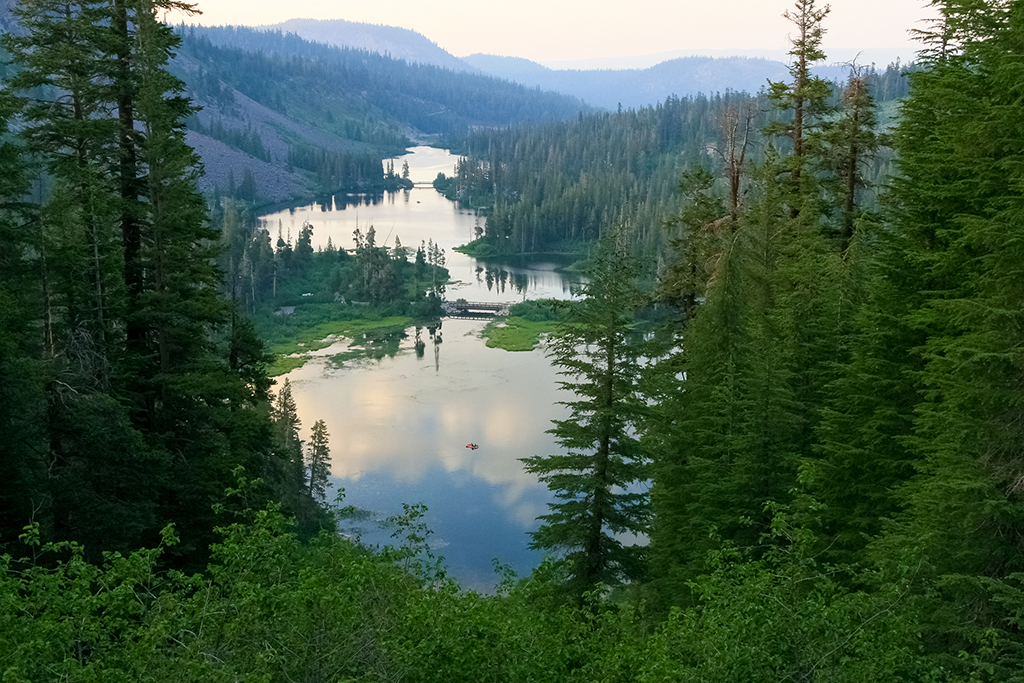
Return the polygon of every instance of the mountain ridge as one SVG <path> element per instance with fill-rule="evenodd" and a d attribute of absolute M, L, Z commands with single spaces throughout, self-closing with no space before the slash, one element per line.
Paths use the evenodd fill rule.
<path fill-rule="evenodd" d="M 301 18 L 259 27 L 295 34 L 309 41 L 342 48 L 361 49 L 413 63 L 428 64 L 455 71 L 487 75 L 524 85 L 578 98 L 591 105 L 613 111 L 619 107 L 638 108 L 657 105 L 669 97 L 737 91 L 756 92 L 770 81 L 786 80 L 789 66 L 777 59 L 749 54 L 724 55 L 720 54 L 672 56 L 645 67 L 627 68 L 554 68 L 525 58 L 478 53 L 459 58 L 448 52 L 426 36 L 410 29 L 342 20 L 321 20 Z M 845 78 L 847 68 L 840 64 L 825 64 L 814 68 L 815 73 L 830 80 Z M 659 57 L 650 55 L 632 58 L 638 60 Z"/>
<path fill-rule="evenodd" d="M 427 37 L 413 30 L 392 26 L 349 21 L 340 19 L 322 20 L 303 18 L 295 18 L 277 24 L 261 26 L 257 28 L 293 33 L 309 41 L 340 47 L 362 49 L 413 63 L 428 64 L 457 71 L 477 72 L 477 70 L 437 45 Z"/>
<path fill-rule="evenodd" d="M 619 106 L 637 108 L 659 104 L 671 96 L 710 95 L 727 91 L 756 93 L 770 81 L 782 81 L 790 77 L 786 63 L 759 57 L 740 56 L 726 57 L 691 56 L 673 58 L 643 69 L 554 69 L 523 58 L 498 56 L 477 53 L 462 59 L 483 73 L 515 82 L 528 87 L 536 87 L 576 97 L 594 106 L 614 111 Z M 814 67 L 813 73 L 829 80 L 839 80 L 845 77 L 848 66 L 831 64 Z"/>

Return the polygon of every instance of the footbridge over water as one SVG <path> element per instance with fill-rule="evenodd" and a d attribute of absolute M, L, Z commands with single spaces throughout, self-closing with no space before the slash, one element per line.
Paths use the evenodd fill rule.
<path fill-rule="evenodd" d="M 508 315 L 511 302 L 471 302 L 461 299 L 454 301 L 447 301 L 442 304 L 445 317 L 471 319 L 488 319 L 498 316 Z"/>

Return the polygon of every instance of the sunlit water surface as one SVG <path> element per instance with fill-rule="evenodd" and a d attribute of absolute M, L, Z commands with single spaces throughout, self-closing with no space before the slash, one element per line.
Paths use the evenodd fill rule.
<path fill-rule="evenodd" d="M 402 503 L 426 503 L 433 551 L 444 556 L 449 571 L 467 588 L 489 591 L 497 581 L 492 569 L 494 558 L 524 574 L 540 563 L 541 553 L 529 549 L 528 531 L 536 529 L 551 497 L 545 486 L 523 470 L 520 458 L 559 452 L 552 436 L 545 433 L 553 420 L 567 417 L 567 409 L 557 403 L 572 397 L 557 389 L 558 376 L 541 350 L 521 354 L 487 348 L 480 336 L 485 321 L 446 319 L 434 336 L 421 329 L 422 351 L 415 350 L 416 329 L 407 330 L 394 357 L 337 364 L 330 358 L 348 348 L 345 341 L 318 352 L 315 360 L 288 374 L 306 435 L 315 420 L 325 420 L 330 436 L 334 490 L 345 488 L 345 503 L 367 511 L 378 520 L 402 512 Z M 279 228 L 294 239 L 305 220 L 314 225 L 314 245 L 352 246 L 352 231 L 374 225 L 379 243 L 393 246 L 396 235 L 410 248 L 430 239 L 445 249 L 451 275 L 461 283 L 448 289 L 448 299 L 460 297 L 473 301 L 514 301 L 530 298 L 570 296 L 570 284 L 549 261 L 520 266 L 487 264 L 452 251 L 452 247 L 470 241 L 483 219 L 459 209 L 428 186 L 388 195 L 374 204 L 335 201 L 330 208 L 312 204 L 262 217 L 274 236 Z M 456 159 L 443 150 L 421 147 L 406 156 L 414 182 L 431 182 L 439 171 L 450 175 Z M 362 524 L 359 530 L 370 544 L 390 542 L 390 531 L 373 524 Z M 480 445 L 476 450 L 465 448 L 470 442 Z"/>
<path fill-rule="evenodd" d="M 566 263 L 542 259 L 532 260 L 528 266 L 488 264 L 453 251 L 453 247 L 464 244 L 474 239 L 476 227 L 483 227 L 485 219 L 470 211 L 463 210 L 427 185 L 409 190 L 375 196 L 336 197 L 330 205 L 315 204 L 293 208 L 264 216 L 260 219 L 275 241 L 278 233 L 294 242 L 305 221 L 313 225 L 313 244 L 315 248 L 325 246 L 329 237 L 336 248 L 354 248 L 353 233 L 358 227 L 365 234 L 371 225 L 375 228 L 376 244 L 393 247 L 397 238 L 404 246 L 414 248 L 431 239 L 444 250 L 453 285 L 448 288 L 448 299 L 461 297 L 471 301 L 514 301 L 526 298 L 562 298 L 570 295 L 570 283 L 554 269 Z M 410 179 L 419 184 L 428 184 L 441 172 L 452 175 L 457 158 L 446 151 L 427 147 L 416 147 L 409 154 L 395 160 L 396 170 L 400 170 L 403 159 L 409 161 Z"/>

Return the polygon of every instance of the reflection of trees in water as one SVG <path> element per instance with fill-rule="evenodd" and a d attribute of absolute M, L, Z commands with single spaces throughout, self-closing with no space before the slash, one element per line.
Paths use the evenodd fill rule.
<path fill-rule="evenodd" d="M 415 326 L 415 335 L 414 348 L 417 359 L 422 359 L 425 354 L 425 343 L 421 337 L 422 326 Z"/>
<path fill-rule="evenodd" d="M 530 276 L 526 272 L 507 270 L 500 267 L 486 267 L 476 266 L 475 273 L 477 282 L 486 285 L 488 291 L 496 291 L 503 294 L 506 290 L 522 294 L 529 289 L 531 282 Z"/>
<path fill-rule="evenodd" d="M 437 322 L 427 326 L 428 332 L 433 344 L 435 367 L 435 371 L 439 371 L 439 362 L 440 346 L 443 341 L 441 331 L 442 323 L 439 319 Z M 421 357 L 419 350 L 417 351 L 418 357 Z"/>
<path fill-rule="evenodd" d="M 515 272 L 511 274 L 514 279 L 513 285 L 517 293 L 521 294 L 525 294 L 529 286 L 529 277 L 526 273 L 520 272 Z"/>
<path fill-rule="evenodd" d="M 368 193 L 366 194 L 338 194 L 318 201 L 321 211 L 326 212 L 334 210 L 342 210 L 350 207 L 371 206 L 377 205 L 381 203 L 385 200 L 385 193 Z M 398 194 L 388 192 L 388 199 L 393 199 L 390 195 Z"/>
<path fill-rule="evenodd" d="M 323 213 L 343 210 L 351 207 L 356 208 L 363 206 L 375 206 L 385 202 L 389 204 L 395 204 L 397 196 L 401 194 L 405 202 L 409 202 L 410 190 L 398 190 L 378 193 L 340 194 L 319 197 L 315 199 L 314 204 Z M 292 207 L 288 210 L 293 214 L 298 210 L 304 209 L 307 207 Z"/>
<path fill-rule="evenodd" d="M 408 336 L 405 330 L 399 331 L 370 331 L 355 335 L 346 350 L 328 357 L 328 365 L 335 368 L 340 368 L 351 362 L 365 360 L 371 360 L 379 362 L 385 357 L 393 358 L 400 352 L 402 343 Z"/>

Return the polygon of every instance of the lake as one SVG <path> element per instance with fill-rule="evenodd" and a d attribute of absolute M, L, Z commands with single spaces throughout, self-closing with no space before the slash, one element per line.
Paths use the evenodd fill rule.
<path fill-rule="evenodd" d="M 316 204 L 288 209 L 261 217 L 262 225 L 268 229 L 274 242 L 279 232 L 294 241 L 306 220 L 314 226 L 313 247 L 325 246 L 329 237 L 336 248 L 354 248 L 353 232 L 358 227 L 364 234 L 371 225 L 375 227 L 377 245 L 392 247 L 399 238 L 404 246 L 414 248 L 431 239 L 444 250 L 453 284 L 448 286 L 448 299 L 461 298 L 472 301 L 513 301 L 527 298 L 564 298 L 570 296 L 570 282 L 555 269 L 568 263 L 555 260 L 533 259 L 528 266 L 486 263 L 455 252 L 453 248 L 473 240 L 475 228 L 484 226 L 484 219 L 471 211 L 463 210 L 430 187 L 417 187 L 410 190 L 374 196 L 340 197 L 331 206 Z M 427 147 L 416 147 L 407 155 L 395 160 L 396 169 L 400 169 L 404 159 L 409 163 L 411 180 L 416 183 L 429 183 L 441 172 L 451 175 L 458 158 L 444 150 Z"/>
<path fill-rule="evenodd" d="M 548 430 L 552 419 L 566 418 L 568 410 L 557 403 L 573 398 L 557 388 L 558 377 L 541 350 L 519 354 L 487 348 L 479 335 L 486 322 L 446 318 L 435 334 L 420 329 L 422 352 L 415 350 L 417 330 L 411 328 L 398 338 L 395 356 L 336 365 L 330 358 L 348 348 L 347 340 L 317 352 L 315 360 L 288 374 L 306 438 L 313 422 L 323 418 L 331 436 L 332 484 L 345 489 L 345 502 L 379 520 L 402 512 L 402 503 L 425 503 L 429 511 L 425 520 L 434 532 L 430 545 L 465 588 L 490 591 L 498 580 L 491 569 L 495 558 L 524 575 L 541 562 L 541 552 L 528 549 L 529 535 L 552 498 L 545 485 L 523 471 L 519 458 L 560 452 Z M 262 217 L 275 239 L 278 228 L 295 239 L 305 220 L 314 225 L 314 246 L 325 245 L 329 236 L 335 246 L 352 247 L 352 231 L 375 226 L 378 243 L 393 246 L 396 236 L 410 248 L 431 239 L 446 251 L 447 265 L 456 284 L 449 286 L 447 296 L 475 301 L 502 301 L 571 296 L 571 281 L 555 270 L 560 264 L 543 260 L 515 266 L 486 263 L 452 251 L 452 247 L 469 242 L 483 219 L 454 205 L 428 186 L 386 195 L 379 201 L 357 198 L 291 209 Z M 414 182 L 431 182 L 439 171 L 450 175 L 457 159 L 443 150 L 419 147 L 396 161 L 396 169 L 407 159 Z M 369 544 L 390 543 L 390 532 L 373 523 L 356 529 Z"/>

